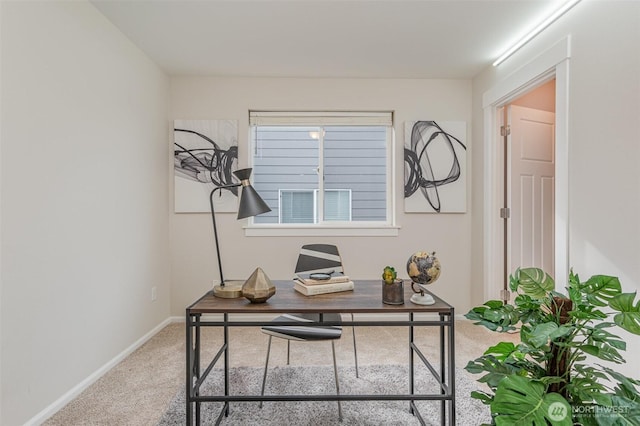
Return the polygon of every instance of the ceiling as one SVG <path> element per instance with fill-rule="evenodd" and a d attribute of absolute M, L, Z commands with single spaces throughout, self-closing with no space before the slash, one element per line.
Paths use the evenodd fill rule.
<path fill-rule="evenodd" d="M 234 0 L 90 0 L 92 4 L 142 50 L 170 75 L 191 75 L 340 78 L 439 78 L 470 79 L 487 67 L 505 50 L 529 30 L 558 4 L 558 0 Z"/>

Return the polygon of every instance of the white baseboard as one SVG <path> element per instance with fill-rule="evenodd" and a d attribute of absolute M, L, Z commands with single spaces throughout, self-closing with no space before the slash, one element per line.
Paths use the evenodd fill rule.
<path fill-rule="evenodd" d="M 60 397 L 53 403 L 25 423 L 26 426 L 35 426 L 41 424 L 74 399 L 83 391 L 95 382 L 106 373 L 141 346 L 166 326 L 172 322 L 174 317 L 170 317 L 163 321 L 119 354 Z"/>

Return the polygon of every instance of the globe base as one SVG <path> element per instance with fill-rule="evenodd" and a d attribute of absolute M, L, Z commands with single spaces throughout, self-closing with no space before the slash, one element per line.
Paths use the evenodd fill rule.
<path fill-rule="evenodd" d="M 416 293 L 411 296 L 410 301 L 415 304 L 424 305 L 431 305 L 435 304 L 435 302 L 434 298 L 430 295 L 426 294 L 422 294 Z"/>

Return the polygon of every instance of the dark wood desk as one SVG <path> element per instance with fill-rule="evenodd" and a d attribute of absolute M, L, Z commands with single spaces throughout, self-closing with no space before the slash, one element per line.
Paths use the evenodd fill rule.
<path fill-rule="evenodd" d="M 276 294 L 265 303 L 252 305 L 247 299 L 221 299 L 208 292 L 186 309 L 186 425 L 200 424 L 200 407 L 202 402 L 224 402 L 223 407 L 217 419 L 216 425 L 228 414 L 230 402 L 267 401 L 309 401 L 404 400 L 409 401 L 409 409 L 419 420 L 421 424 L 425 424 L 414 401 L 427 400 L 441 400 L 441 424 L 455 425 L 455 326 L 454 307 L 433 294 L 436 304 L 425 306 L 413 304 L 409 299 L 413 293 L 409 285 L 405 285 L 405 303 L 401 305 L 382 304 L 381 280 L 355 281 L 355 289 L 352 291 L 307 297 L 296 292 L 291 281 L 274 281 L 277 289 Z M 407 326 L 409 330 L 409 394 L 396 395 L 272 395 L 238 396 L 230 395 L 229 382 L 229 327 L 253 327 L 267 325 L 270 320 L 231 321 L 228 314 L 279 314 L 292 312 L 303 313 L 345 313 L 390 314 L 407 313 L 407 319 L 390 318 L 373 321 L 341 321 L 343 326 Z M 414 342 L 414 327 L 435 326 L 440 328 L 440 364 L 438 370 L 430 363 Z M 201 373 L 200 346 L 200 328 L 206 326 L 223 327 L 223 344 L 207 367 Z M 440 394 L 415 394 L 414 359 L 416 355 L 440 385 Z M 200 387 L 219 359 L 224 357 L 224 395 L 205 396 L 200 394 Z M 203 321 L 202 314 L 222 314 L 222 319 Z M 415 314 L 438 314 L 438 319 L 416 319 Z M 290 324 L 283 322 L 278 325 L 300 325 L 294 322 Z M 390 317 L 381 314 L 379 318 Z M 329 321 L 323 325 L 332 325 Z"/>

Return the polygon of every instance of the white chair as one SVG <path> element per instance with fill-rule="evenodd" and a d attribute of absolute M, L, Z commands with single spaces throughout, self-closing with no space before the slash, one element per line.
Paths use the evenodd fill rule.
<path fill-rule="evenodd" d="M 287 366 L 290 361 L 290 340 L 305 341 L 313 341 L 330 340 L 332 345 L 333 364 L 337 395 L 340 395 L 335 350 L 335 340 L 340 338 L 342 334 L 341 318 L 340 314 L 285 314 L 274 319 L 270 325 L 262 327 L 262 331 L 269 335 L 267 352 L 261 394 L 264 395 L 272 338 L 275 337 L 287 339 Z M 335 245 L 321 244 L 309 244 L 301 248 L 295 270 L 295 274 L 326 273 L 344 273 L 341 257 Z M 357 350 L 355 332 L 355 327 L 352 326 L 356 375 L 358 378 Z M 318 323 L 326 322 L 334 324 L 325 326 L 319 325 L 309 326 L 309 322 Z M 301 325 L 277 325 L 283 322 L 299 322 Z M 342 420 L 342 413 L 340 401 L 338 402 L 339 419 Z M 353 322 L 353 314 L 351 316 Z"/>

